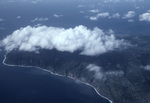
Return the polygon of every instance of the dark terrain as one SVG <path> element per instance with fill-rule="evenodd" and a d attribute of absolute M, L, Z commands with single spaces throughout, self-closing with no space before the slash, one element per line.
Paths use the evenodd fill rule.
<path fill-rule="evenodd" d="M 127 41 L 131 43 L 133 46 L 124 49 L 120 49 L 112 51 L 96 56 L 90 56 L 80 55 L 79 52 L 81 51 L 77 51 L 73 53 L 65 52 L 60 52 L 56 50 L 39 50 L 39 53 L 21 51 L 15 50 L 8 53 L 7 56 L 5 63 L 10 64 L 18 65 L 31 66 L 35 66 L 43 68 L 62 75 L 69 76 L 73 77 L 93 85 L 99 92 L 101 94 L 104 96 L 108 97 L 110 99 L 115 103 L 148 103 L 150 100 L 150 71 L 144 69 L 145 66 L 150 65 L 150 36 L 142 35 L 126 35 L 122 36 L 118 36 L 117 38 L 122 38 Z M 93 72 L 89 72 L 86 68 L 89 64 L 94 64 L 102 68 L 103 78 L 101 79 L 97 79 L 93 76 L 94 74 Z"/>

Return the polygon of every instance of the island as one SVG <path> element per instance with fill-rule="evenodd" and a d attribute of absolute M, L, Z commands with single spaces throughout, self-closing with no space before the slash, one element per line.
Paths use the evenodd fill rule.
<path fill-rule="evenodd" d="M 132 44 L 132 46 L 127 48 L 113 50 L 99 55 L 93 56 L 82 55 L 81 56 L 80 51 L 72 52 L 74 53 L 57 51 L 56 49 L 50 50 L 44 49 L 40 49 L 39 52 L 31 52 L 15 50 L 8 52 L 5 57 L 4 62 L 4 63 L 9 65 L 28 66 L 32 66 L 42 68 L 56 74 L 61 75 L 79 80 L 81 82 L 86 83 L 94 87 L 99 94 L 115 103 L 148 103 L 150 100 L 150 36 L 144 35 L 120 35 L 115 37 L 118 37 L 116 38 L 123 39 L 122 38 Z"/>

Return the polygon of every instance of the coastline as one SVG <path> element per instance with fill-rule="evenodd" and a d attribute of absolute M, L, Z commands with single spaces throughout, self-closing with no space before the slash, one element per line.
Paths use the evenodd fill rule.
<path fill-rule="evenodd" d="M 48 72 L 52 74 L 53 75 L 59 76 L 62 77 L 66 77 L 66 76 L 62 75 L 61 75 L 57 73 L 53 73 L 52 71 L 44 69 L 45 68 L 41 68 L 36 66 L 28 66 L 18 65 L 6 64 L 5 62 L 7 54 L 7 52 L 4 56 L 3 62 L 2 60 L 3 65 L 15 67 L 24 67 L 33 68 L 31 67 L 35 68 Z M 74 80 L 78 80 L 80 84 L 81 83 L 84 84 L 93 88 L 98 95 L 103 98 L 107 100 L 111 103 L 113 103 L 110 99 L 100 94 L 96 88 L 92 85 L 88 83 L 82 81 L 73 77 L 69 76 L 67 76 L 67 77 L 71 79 Z"/>

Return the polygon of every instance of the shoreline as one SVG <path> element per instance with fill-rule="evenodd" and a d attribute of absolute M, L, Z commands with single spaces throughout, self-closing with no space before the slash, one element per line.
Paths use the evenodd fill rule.
<path fill-rule="evenodd" d="M 73 80 L 78 80 L 80 84 L 81 83 L 84 84 L 93 88 L 98 95 L 103 98 L 107 100 L 111 103 L 113 103 L 110 99 L 100 94 L 96 88 L 92 85 L 88 83 L 82 81 L 78 79 L 74 78 L 70 76 L 67 76 L 61 75 L 57 73 L 53 73 L 52 71 L 44 69 L 45 68 L 41 68 L 36 66 L 26 66 L 18 65 L 6 64 L 5 62 L 7 54 L 7 52 L 4 56 L 3 62 L 2 60 L 3 65 L 7 66 L 18 67 L 24 67 L 33 68 L 31 67 L 35 68 L 48 72 L 52 74 L 53 75 L 63 77 L 67 77 Z"/>

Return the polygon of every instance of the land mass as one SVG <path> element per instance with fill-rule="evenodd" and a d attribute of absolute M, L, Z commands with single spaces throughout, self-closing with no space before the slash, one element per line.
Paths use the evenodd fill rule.
<path fill-rule="evenodd" d="M 150 36 L 142 35 L 126 35 L 122 36 L 117 36 L 117 38 L 122 38 L 127 41 L 131 43 L 133 46 L 122 49 L 113 50 L 106 53 L 100 54 L 102 55 L 93 56 L 79 55 L 80 51 L 77 51 L 73 53 L 65 52 L 61 52 L 54 49 L 52 50 L 44 50 L 46 49 L 39 50 L 39 53 L 14 50 L 8 53 L 7 53 L 5 61 L 6 64 L 16 65 L 29 66 L 34 66 L 42 68 L 61 75 L 68 76 L 72 77 L 86 83 L 88 83 L 95 87 L 100 94 L 110 99 L 114 103 L 148 103 L 150 100 L 150 67 L 149 69 L 150 61 Z M 95 71 L 91 71 L 86 68 L 90 65 L 95 65 L 95 66 L 100 68 L 99 73 L 100 78 L 96 78 L 95 73 Z"/>

